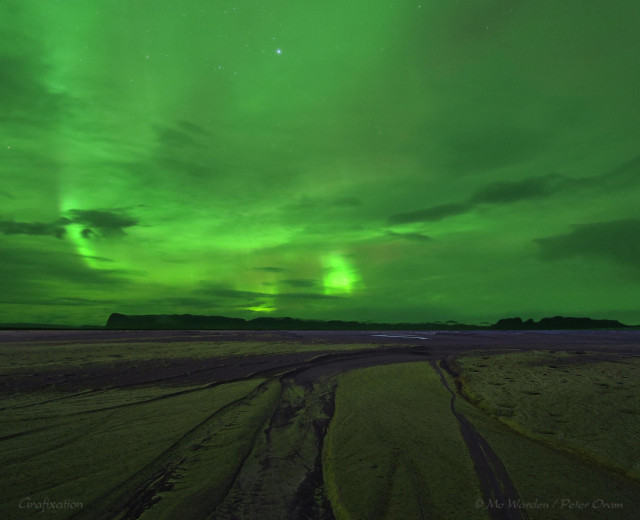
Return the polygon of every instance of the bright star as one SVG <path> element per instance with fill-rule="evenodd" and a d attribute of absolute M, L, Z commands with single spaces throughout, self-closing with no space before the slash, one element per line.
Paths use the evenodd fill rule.
<path fill-rule="evenodd" d="M 276 49 L 276 54 L 279 54 L 277 55 L 281 54 L 282 50 L 280 49 Z"/>

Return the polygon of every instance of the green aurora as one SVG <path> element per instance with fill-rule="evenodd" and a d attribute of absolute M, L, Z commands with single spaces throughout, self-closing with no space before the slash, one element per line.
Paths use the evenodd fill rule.
<path fill-rule="evenodd" d="M 640 2 L 632 0 L 534 0 L 298 1 L 2 0 L 0 10 L 0 322 L 103 323 L 111 312 L 215 314 L 251 318 L 258 316 L 399 321 L 455 320 L 478 323 L 514 315 L 536 318 L 558 314 L 640 321 Z"/>

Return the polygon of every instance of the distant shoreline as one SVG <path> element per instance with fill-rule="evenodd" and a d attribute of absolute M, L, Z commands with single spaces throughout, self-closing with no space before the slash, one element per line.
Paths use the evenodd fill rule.
<path fill-rule="evenodd" d="M 581 317 L 569 317 L 557 316 L 536 321 L 529 319 L 525 321 L 518 317 L 501 319 L 490 325 L 463 324 L 453 321 L 443 322 L 407 323 L 388 323 L 333 320 L 309 320 L 285 317 L 281 318 L 262 317 L 249 320 L 219 316 L 209 316 L 185 314 L 157 315 L 128 315 L 112 313 L 105 325 L 84 325 L 76 326 L 52 324 L 24 323 L 12 323 L 0 324 L 0 330 L 391 330 L 427 330 L 440 331 L 463 330 L 630 330 L 639 329 L 640 325 L 630 326 L 615 320 L 596 319 Z"/>

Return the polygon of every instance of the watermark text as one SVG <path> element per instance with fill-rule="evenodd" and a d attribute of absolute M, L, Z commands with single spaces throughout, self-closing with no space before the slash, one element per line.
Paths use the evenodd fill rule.
<path fill-rule="evenodd" d="M 579 510 L 594 509 L 598 510 L 619 509 L 623 509 L 623 503 L 606 500 L 602 498 L 596 498 L 592 500 L 577 500 L 569 498 L 559 498 L 540 500 L 542 499 L 534 498 L 536 499 L 527 501 L 519 499 L 515 500 L 511 499 L 504 500 L 496 499 L 487 499 L 489 500 L 478 499 L 475 503 L 476 509 L 520 509 L 533 510 L 548 509 L 571 510 Z"/>
<path fill-rule="evenodd" d="M 83 503 L 69 499 L 59 500 L 52 500 L 48 497 L 41 499 L 33 499 L 30 497 L 25 497 L 18 503 L 18 508 L 43 513 L 50 510 L 65 510 L 83 509 Z"/>

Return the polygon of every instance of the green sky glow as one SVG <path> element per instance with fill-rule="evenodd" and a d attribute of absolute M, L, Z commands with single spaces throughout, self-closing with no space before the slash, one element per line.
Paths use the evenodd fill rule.
<path fill-rule="evenodd" d="M 110 313 L 179 313 L 402 321 L 490 321 L 507 316 L 587 315 L 640 323 L 640 32 L 640 1 L 601 0 L 261 1 L 221 1 L 3 0 L 0 13 L 0 322 L 103 323 Z"/>

